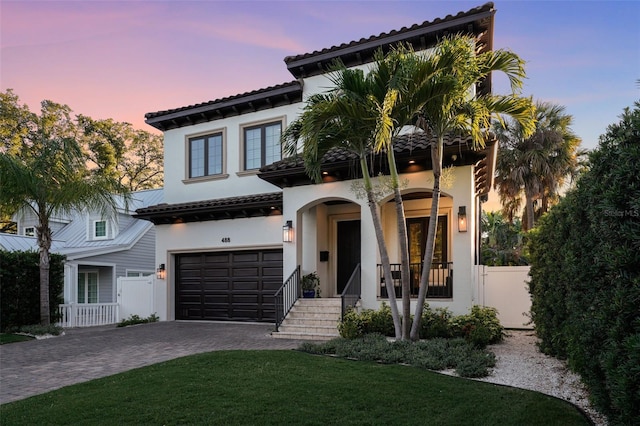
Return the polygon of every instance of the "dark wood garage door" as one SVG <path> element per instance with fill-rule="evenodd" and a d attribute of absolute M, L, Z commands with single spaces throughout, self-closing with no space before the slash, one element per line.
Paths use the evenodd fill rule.
<path fill-rule="evenodd" d="M 282 270 L 282 250 L 256 250 L 253 251 L 219 252 L 176 255 L 176 319 L 185 320 L 275 321 L 274 294 L 283 283 Z"/>

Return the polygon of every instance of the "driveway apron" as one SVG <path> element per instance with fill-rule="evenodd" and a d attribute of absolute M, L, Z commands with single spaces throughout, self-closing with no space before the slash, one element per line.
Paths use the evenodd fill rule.
<path fill-rule="evenodd" d="M 22 399 L 66 386 L 102 377 L 188 355 L 219 350 L 296 349 L 302 341 L 271 338 L 272 324 L 210 322 L 186 322 L 170 321 L 119 328 L 113 326 L 66 330 L 65 335 L 54 338 L 9 344 L 0 346 L 0 404 Z"/>

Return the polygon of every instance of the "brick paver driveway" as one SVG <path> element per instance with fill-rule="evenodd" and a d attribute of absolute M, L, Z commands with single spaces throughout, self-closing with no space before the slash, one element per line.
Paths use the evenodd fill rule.
<path fill-rule="evenodd" d="M 0 404 L 17 400 L 74 384 L 187 355 L 217 350 L 238 349 L 295 349 L 301 341 L 271 338 L 272 324 L 204 322 L 176 322 L 172 321 L 119 328 L 114 326 L 67 330 L 64 336 L 47 339 L 0 345 Z"/>

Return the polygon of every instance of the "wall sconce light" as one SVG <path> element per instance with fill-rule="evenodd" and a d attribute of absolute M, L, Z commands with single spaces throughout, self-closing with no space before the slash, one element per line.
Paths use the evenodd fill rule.
<path fill-rule="evenodd" d="M 459 207 L 458 216 L 458 231 L 461 232 L 467 232 L 467 223 L 466 206 L 461 206 Z"/>
<path fill-rule="evenodd" d="M 157 269 L 157 278 L 160 279 L 164 280 L 166 276 L 165 264 L 163 263 L 164 264 L 160 264 Z"/>
<path fill-rule="evenodd" d="M 283 227 L 283 242 L 292 242 L 293 240 L 293 232 L 292 221 L 288 220 Z"/>

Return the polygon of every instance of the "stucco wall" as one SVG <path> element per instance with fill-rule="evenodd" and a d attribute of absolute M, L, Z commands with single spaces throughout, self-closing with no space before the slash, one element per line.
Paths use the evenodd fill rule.
<path fill-rule="evenodd" d="M 254 174 L 242 173 L 242 155 L 243 149 L 241 137 L 241 127 L 248 124 L 283 119 L 283 130 L 297 116 L 302 104 L 295 104 L 242 115 L 191 126 L 166 131 L 164 135 L 164 196 L 167 203 L 179 203 L 271 192 L 278 192 L 279 188 L 261 179 Z M 223 131 L 224 146 L 223 151 L 224 173 L 227 177 L 208 180 L 202 180 L 185 182 L 188 170 L 187 155 L 188 138 L 192 136 L 218 132 Z"/>

